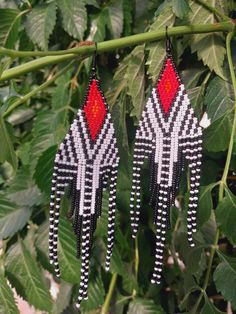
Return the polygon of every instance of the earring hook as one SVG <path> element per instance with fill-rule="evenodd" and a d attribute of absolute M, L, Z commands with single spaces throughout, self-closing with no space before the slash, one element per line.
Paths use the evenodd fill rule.
<path fill-rule="evenodd" d="M 168 55 L 171 51 L 171 46 L 172 46 L 170 38 L 168 34 L 168 26 L 166 26 L 166 51 Z"/>
<path fill-rule="evenodd" d="M 96 72 L 97 64 L 97 42 L 94 42 L 95 48 L 93 56 L 93 63 L 92 68 L 93 72 Z"/>

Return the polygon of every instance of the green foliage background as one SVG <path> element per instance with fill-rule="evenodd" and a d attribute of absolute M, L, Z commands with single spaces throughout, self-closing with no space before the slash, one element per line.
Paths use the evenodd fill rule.
<path fill-rule="evenodd" d="M 116 239 L 110 273 L 104 270 L 107 216 L 107 195 L 104 196 L 102 216 L 98 224 L 93 247 L 89 288 L 89 300 L 82 303 L 82 313 L 150 314 L 155 313 L 223 313 L 230 306 L 236 311 L 236 186 L 236 141 L 233 133 L 236 120 L 234 116 L 235 98 L 226 55 L 226 33 L 207 33 L 174 37 L 172 41 L 175 58 L 199 120 L 205 111 L 212 123 L 204 131 L 204 150 L 198 219 L 198 231 L 195 237 L 196 248 L 189 248 L 186 238 L 186 207 L 188 196 L 188 172 L 184 175 L 178 197 L 180 208 L 172 208 L 171 215 L 172 226 L 167 238 L 163 278 L 160 286 L 150 285 L 150 275 L 154 261 L 155 236 L 152 224 L 152 211 L 148 205 L 148 165 L 143 172 L 141 224 L 136 243 L 130 238 L 129 201 L 131 182 L 132 151 L 135 129 L 151 87 L 156 81 L 165 53 L 165 44 L 164 40 L 100 54 L 98 63 L 99 75 L 112 113 L 118 136 L 121 159 L 118 182 Z M 53 274 L 48 258 L 48 227 L 49 195 L 53 161 L 56 150 L 82 101 L 88 80 L 91 58 L 83 59 L 74 56 L 70 62 L 56 63 L 25 74 L 0 83 L 0 236 L 1 240 L 0 261 L 0 313 L 19 313 L 9 283 L 15 288 L 18 294 L 37 309 L 47 313 L 76 313 L 73 304 L 76 299 L 80 277 L 80 263 L 75 256 L 75 240 L 70 223 L 66 218 L 67 200 L 63 201 L 59 232 L 59 258 L 61 267 L 60 292 L 54 301 L 49 292 L 49 283 L 45 276 L 46 270 Z M 80 40 L 102 41 L 165 28 L 165 26 L 174 26 L 215 23 L 235 14 L 236 6 L 233 1 L 211 0 L 206 3 L 223 14 L 215 14 L 198 1 L 176 0 L 114 0 L 108 1 L 98 0 L 2 1 L 0 3 L 0 46 L 22 51 L 63 50 L 75 46 Z M 0 49 L 1 62 L 0 76 L 10 69 L 22 65 L 27 67 L 32 57 L 17 58 L 13 53 L 10 57 Z M 231 43 L 234 65 L 236 61 L 235 38 Z"/>

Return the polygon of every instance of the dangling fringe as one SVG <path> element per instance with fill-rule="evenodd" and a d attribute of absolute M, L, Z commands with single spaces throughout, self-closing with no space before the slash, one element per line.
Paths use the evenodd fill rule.
<path fill-rule="evenodd" d="M 199 186 L 202 151 L 201 144 L 202 131 L 195 116 L 184 87 L 178 74 L 170 54 L 168 54 L 165 61 L 160 75 L 158 80 L 157 87 L 153 88 L 152 93 L 144 109 L 136 134 L 134 151 L 133 172 L 133 178 L 130 203 L 131 225 L 133 238 L 137 234 L 140 212 L 140 184 L 141 168 L 146 158 L 149 158 L 151 175 L 150 178 L 150 204 L 154 209 L 153 220 L 156 230 L 156 243 L 155 264 L 151 282 L 154 283 L 160 283 L 162 269 L 164 248 L 167 229 L 170 229 L 170 208 L 174 204 L 177 191 L 179 187 L 181 174 L 185 167 L 185 161 L 188 161 L 188 165 L 190 169 L 190 193 L 187 217 L 187 225 L 188 241 L 190 246 L 194 246 L 193 237 L 193 233 L 196 232 L 196 220 Z"/>
<path fill-rule="evenodd" d="M 103 192 L 108 186 L 108 182 L 110 182 L 110 194 L 109 199 L 107 253 L 105 268 L 109 269 L 114 239 L 115 213 L 116 195 L 117 173 L 118 165 L 119 161 L 117 143 L 110 113 L 108 111 L 105 99 L 100 89 L 99 83 L 94 72 L 91 76 L 89 88 L 88 88 L 83 109 L 79 111 L 56 155 L 52 183 L 50 206 L 49 251 L 50 263 L 54 264 L 56 276 L 60 276 L 57 248 L 59 216 L 61 197 L 64 193 L 66 186 L 68 186 L 69 196 L 71 199 L 71 207 L 67 215 L 69 219 L 73 221 L 73 229 L 76 236 L 77 248 L 77 257 L 81 259 L 81 277 L 78 299 L 76 305 L 79 309 L 82 300 L 87 298 L 88 281 L 89 273 L 89 265 L 93 239 L 93 235 L 96 228 L 97 220 L 101 215 L 102 201 Z M 93 101 L 98 108 L 93 112 Z M 97 117 L 94 116 L 94 112 L 97 112 Z"/>

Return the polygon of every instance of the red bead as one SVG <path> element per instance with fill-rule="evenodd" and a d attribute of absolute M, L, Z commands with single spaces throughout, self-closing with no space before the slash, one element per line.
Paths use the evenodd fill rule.
<path fill-rule="evenodd" d="M 168 113 L 169 110 L 177 91 L 180 84 L 180 81 L 174 69 L 174 66 L 170 58 L 167 58 L 162 74 L 157 84 L 157 91 L 159 95 L 160 101 L 165 113 Z"/>
<path fill-rule="evenodd" d="M 84 110 L 89 129 L 92 140 L 95 140 L 97 135 L 99 132 L 105 117 L 106 113 L 106 107 L 102 98 L 101 92 L 99 90 L 95 79 L 91 82 L 90 86 L 85 106 L 84 105 Z"/>

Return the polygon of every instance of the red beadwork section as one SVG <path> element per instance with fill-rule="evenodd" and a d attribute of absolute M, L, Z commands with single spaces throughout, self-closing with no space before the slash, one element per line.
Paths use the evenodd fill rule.
<path fill-rule="evenodd" d="M 160 100 L 165 113 L 169 113 L 168 112 L 175 96 L 180 83 L 179 79 L 175 72 L 173 64 L 170 58 L 167 58 L 164 69 L 162 75 L 157 84 L 157 90 L 159 94 Z"/>
<path fill-rule="evenodd" d="M 106 109 L 101 93 L 98 88 L 96 81 L 97 80 L 92 80 L 89 90 L 86 103 L 84 107 L 84 110 L 89 129 L 92 140 L 95 140 L 97 135 L 99 132 L 105 117 L 106 113 Z"/>

